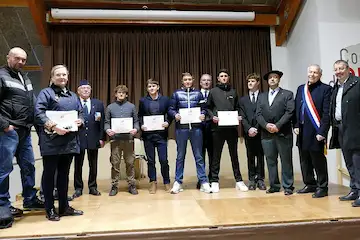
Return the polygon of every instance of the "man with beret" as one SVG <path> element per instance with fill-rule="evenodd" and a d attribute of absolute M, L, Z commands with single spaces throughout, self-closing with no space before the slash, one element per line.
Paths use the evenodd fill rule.
<path fill-rule="evenodd" d="M 258 102 L 256 114 L 258 122 L 261 128 L 261 140 L 268 168 L 270 187 L 267 191 L 267 193 L 272 193 L 279 192 L 281 187 L 278 175 L 278 156 L 280 154 L 282 175 L 282 186 L 284 189 L 284 194 L 289 195 L 293 194 L 293 181 L 294 183 L 292 156 L 293 139 L 292 126 L 292 120 L 295 108 L 295 103 L 292 91 L 283 89 L 279 87 L 280 79 L 283 74 L 281 71 L 273 70 L 264 75 L 264 80 L 268 81 L 269 91 L 262 93 L 258 96 Z"/>
<path fill-rule="evenodd" d="M 97 188 L 97 184 L 96 180 L 97 176 L 98 149 L 103 147 L 105 138 L 104 129 L 104 104 L 99 100 L 94 98 L 90 98 L 91 92 L 91 86 L 87 80 L 81 80 L 78 89 L 79 100 L 83 106 L 84 120 L 85 120 L 84 127 L 79 130 L 80 146 L 80 154 L 76 155 L 75 158 L 74 184 L 75 192 L 73 195 L 74 198 L 81 197 L 83 189 L 82 170 L 85 153 L 86 149 L 89 163 L 89 176 L 88 180 L 89 194 L 97 196 L 101 195 Z"/>

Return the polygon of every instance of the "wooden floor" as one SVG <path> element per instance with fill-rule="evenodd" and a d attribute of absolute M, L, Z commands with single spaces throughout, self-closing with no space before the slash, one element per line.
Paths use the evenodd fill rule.
<path fill-rule="evenodd" d="M 148 193 L 146 179 L 140 183 L 139 195 L 133 196 L 126 192 L 126 182 L 121 182 L 120 193 L 114 197 L 108 197 L 109 181 L 99 181 L 99 189 L 103 195 L 98 197 L 91 196 L 85 191 L 83 196 L 71 202 L 72 207 L 85 211 L 84 216 L 70 217 L 64 217 L 58 222 L 51 222 L 46 219 L 44 212 L 27 212 L 25 216 L 15 222 L 11 228 L 0 231 L 0 238 L 39 237 L 43 236 L 88 235 L 99 233 L 115 233 L 127 231 L 142 231 L 168 229 L 210 228 L 212 227 L 269 224 L 344 219 L 353 219 L 360 218 L 360 208 L 351 208 L 351 202 L 340 202 L 337 197 L 348 192 L 348 188 L 336 185 L 330 185 L 329 197 L 318 199 L 313 199 L 310 194 L 303 195 L 295 194 L 291 196 L 284 196 L 283 192 L 272 194 L 265 194 L 265 191 L 255 190 L 257 191 L 242 192 L 235 190 L 233 180 L 225 179 L 221 181 L 220 192 L 216 194 L 208 194 L 202 193 L 195 189 L 195 182 L 192 178 L 192 183 L 184 186 L 184 192 L 174 195 L 164 192 L 162 184 L 159 184 L 159 191 L 154 196 Z M 21 202 L 17 202 L 15 206 L 22 207 Z M 297 188 L 302 187 L 301 183 L 297 183 Z"/>

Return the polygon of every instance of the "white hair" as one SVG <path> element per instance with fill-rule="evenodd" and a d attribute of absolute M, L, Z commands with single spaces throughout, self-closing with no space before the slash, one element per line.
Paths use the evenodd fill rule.
<path fill-rule="evenodd" d="M 320 66 L 317 64 L 313 64 L 309 65 L 309 67 L 307 69 L 308 73 L 310 68 L 311 67 L 316 67 L 319 71 L 320 74 L 322 74 L 322 70 Z"/>

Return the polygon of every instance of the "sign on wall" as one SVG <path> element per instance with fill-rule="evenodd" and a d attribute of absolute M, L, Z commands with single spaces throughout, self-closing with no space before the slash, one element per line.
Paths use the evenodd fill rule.
<path fill-rule="evenodd" d="M 340 59 L 348 62 L 350 69 L 350 70 L 353 75 L 360 76 L 360 44 L 356 44 L 358 45 L 354 45 L 341 49 L 340 52 Z"/>

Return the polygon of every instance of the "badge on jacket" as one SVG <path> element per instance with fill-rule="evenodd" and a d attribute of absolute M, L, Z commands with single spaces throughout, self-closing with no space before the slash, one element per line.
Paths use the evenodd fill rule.
<path fill-rule="evenodd" d="M 101 112 L 95 112 L 95 121 L 100 121 L 101 119 Z"/>

